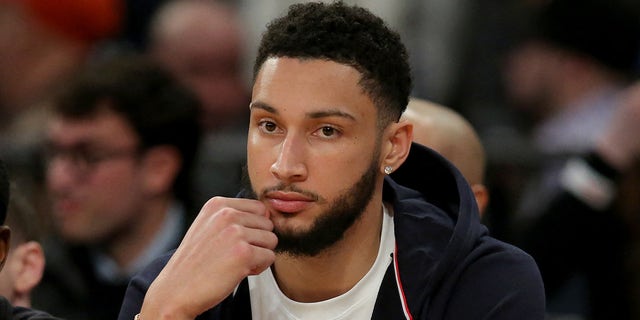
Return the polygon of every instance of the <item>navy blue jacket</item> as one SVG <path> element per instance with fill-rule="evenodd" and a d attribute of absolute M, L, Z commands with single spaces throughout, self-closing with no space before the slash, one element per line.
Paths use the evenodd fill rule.
<path fill-rule="evenodd" d="M 0 296 L 0 320 L 63 320 L 59 318 L 54 317 L 47 313 L 36 309 L 14 306 L 3 296 Z"/>
<path fill-rule="evenodd" d="M 539 271 L 533 259 L 522 250 L 489 236 L 486 228 L 480 223 L 477 206 L 472 191 L 457 169 L 435 152 L 413 143 L 408 159 L 392 176 L 385 179 L 383 195 L 385 201 L 393 205 L 396 243 L 394 262 L 388 269 L 379 291 L 372 318 L 381 320 L 398 319 L 502 319 L 537 320 L 544 319 L 545 303 L 543 286 Z M 140 309 L 146 290 L 170 258 L 167 254 L 131 280 L 118 320 L 131 320 Z M 248 285 L 245 278 L 234 294 L 212 309 L 200 315 L 197 319 L 221 320 L 226 319 L 251 319 Z"/>

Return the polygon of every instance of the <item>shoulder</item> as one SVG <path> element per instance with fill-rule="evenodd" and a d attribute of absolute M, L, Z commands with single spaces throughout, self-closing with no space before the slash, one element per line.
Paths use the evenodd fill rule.
<path fill-rule="evenodd" d="M 544 319 L 545 299 L 543 282 L 537 264 L 531 256 L 522 250 L 510 244 L 486 236 L 479 239 L 479 243 L 467 256 L 462 264 L 464 266 L 455 277 L 456 281 L 451 284 L 451 303 L 447 309 L 455 318 L 459 318 L 461 312 L 485 315 L 499 319 L 513 319 L 510 317 L 517 317 L 527 319 Z"/>

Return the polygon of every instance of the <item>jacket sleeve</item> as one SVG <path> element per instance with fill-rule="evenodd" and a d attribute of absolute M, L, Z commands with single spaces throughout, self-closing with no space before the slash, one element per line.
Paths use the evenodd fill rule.
<path fill-rule="evenodd" d="M 452 294 L 441 318 L 455 320 L 467 319 L 542 320 L 545 316 L 545 298 L 543 282 L 536 264 L 530 256 L 518 248 L 503 243 L 496 245 L 490 245 L 496 250 L 491 250 L 479 257 L 470 256 L 466 267 L 460 274 L 452 289 Z"/>
<path fill-rule="evenodd" d="M 118 320 L 133 320 L 136 314 L 138 314 L 140 310 L 146 293 L 150 285 L 164 267 L 172 254 L 167 254 L 157 259 L 142 271 L 131 279 L 125 294 L 118 318 Z"/>

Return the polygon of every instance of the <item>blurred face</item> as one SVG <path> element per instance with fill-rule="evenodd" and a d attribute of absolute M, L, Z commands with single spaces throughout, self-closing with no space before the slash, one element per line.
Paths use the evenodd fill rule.
<path fill-rule="evenodd" d="M 68 240 L 81 243 L 100 243 L 116 236 L 130 225 L 138 213 L 145 195 L 141 183 L 142 166 L 138 149 L 138 141 L 132 128 L 118 115 L 106 109 L 92 117 L 84 119 L 72 119 L 55 117 L 51 120 L 48 132 L 48 152 L 47 185 L 51 197 L 54 219 L 61 235 Z"/>
<path fill-rule="evenodd" d="M 376 125 L 377 109 L 359 85 L 360 75 L 354 68 L 333 62 L 313 59 L 304 61 L 290 58 L 272 58 L 267 60 L 256 78 L 252 97 L 248 147 L 248 170 L 252 188 L 258 198 L 265 201 L 279 239 L 278 250 L 295 255 L 314 255 L 341 239 L 344 233 L 368 210 L 381 210 L 372 206 L 372 198 L 376 193 L 382 181 L 380 171 L 380 140 Z"/>
<path fill-rule="evenodd" d="M 167 26 L 162 36 L 152 48 L 153 55 L 190 88 L 198 96 L 202 103 L 204 112 L 201 121 L 204 127 L 208 129 L 214 129 L 236 118 L 244 119 L 248 97 L 247 87 L 242 75 L 242 55 L 240 31 L 235 28 L 230 18 L 221 13 L 211 12 L 207 5 L 199 12 L 193 12 L 182 17 L 176 17 L 171 25 Z"/>
<path fill-rule="evenodd" d="M 553 80 L 553 76 L 556 71 L 562 70 L 557 63 L 557 55 L 556 51 L 540 42 L 532 41 L 522 44 L 511 53 L 505 67 L 505 87 L 507 95 L 515 107 L 534 115 L 543 115 L 547 109 L 555 84 Z"/>

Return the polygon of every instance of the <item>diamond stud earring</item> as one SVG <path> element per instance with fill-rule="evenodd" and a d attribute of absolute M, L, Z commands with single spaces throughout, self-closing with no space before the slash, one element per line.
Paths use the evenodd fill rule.
<path fill-rule="evenodd" d="M 393 170 L 394 169 L 390 166 L 385 166 L 384 171 L 386 175 L 391 174 L 391 173 Z"/>

